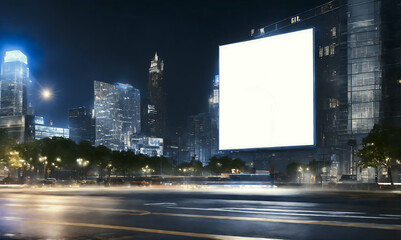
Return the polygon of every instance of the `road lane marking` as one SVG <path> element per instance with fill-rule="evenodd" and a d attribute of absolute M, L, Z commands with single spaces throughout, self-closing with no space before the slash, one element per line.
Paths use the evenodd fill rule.
<path fill-rule="evenodd" d="M 229 220 L 252 221 L 270 222 L 277 223 L 288 223 L 301 224 L 320 225 L 329 226 L 348 227 L 367 228 L 374 229 L 393 230 L 397 230 L 401 231 L 401 225 L 389 225 L 369 223 L 346 222 L 328 221 L 320 221 L 302 220 L 280 219 L 264 218 L 244 217 L 226 216 L 204 215 L 189 214 L 167 213 L 162 213 L 152 212 L 151 215 L 159 215 L 180 217 L 203 218 L 225 220 Z"/>
<path fill-rule="evenodd" d="M 162 202 L 157 203 L 157 202 L 155 203 L 146 203 L 143 205 L 147 205 L 151 206 L 155 205 L 160 206 L 170 206 L 177 205 L 176 203 Z"/>
<path fill-rule="evenodd" d="M 104 229 L 125 230 L 127 231 L 144 232 L 156 234 L 181 236 L 190 237 L 209 239 L 222 240 L 279 240 L 277 239 L 268 238 L 248 237 L 237 236 L 223 235 L 212 234 L 198 233 L 186 232 L 166 230 L 146 228 L 111 225 L 101 224 L 82 223 L 76 222 L 61 222 L 55 221 L 33 220 L 18 220 L 24 222 L 38 224 L 44 224 L 59 225 L 81 227 L 100 228 Z"/>
<path fill-rule="evenodd" d="M 359 212 L 342 212 L 329 210 L 325 211 L 309 210 L 304 210 L 288 209 L 283 209 L 265 208 L 229 208 L 231 209 L 248 210 L 267 211 L 271 211 L 286 212 L 290 211 L 292 212 L 311 213 L 319 213 L 338 214 L 365 214 L 367 213 Z"/>
<path fill-rule="evenodd" d="M 127 209 L 107 208 L 101 208 L 82 206 L 61 205 L 56 205 L 54 204 L 50 206 L 58 206 L 67 209 L 81 209 L 99 211 L 117 212 L 121 214 L 134 215 L 149 215 L 150 213 L 149 211 L 143 210 Z M 12 207 L 31 208 L 43 208 L 44 210 L 48 210 L 49 205 L 43 204 L 25 204 L 11 203 L 7 203 L 9 204 L 4 204 L 4 206 Z"/>
<path fill-rule="evenodd" d="M 202 218 L 213 219 L 228 220 L 251 221 L 262 222 L 285 223 L 301 224 L 320 225 L 329 226 L 348 227 L 367 228 L 372 229 L 395 230 L 401 230 L 401 225 L 390 225 L 370 223 L 345 222 L 335 221 L 321 221 L 303 220 L 281 219 L 267 218 L 247 217 L 225 216 L 207 215 L 187 214 L 173 213 L 155 212 L 151 212 L 142 210 L 124 209 L 102 208 L 92 208 L 100 211 L 104 210 L 112 212 L 116 212 L 120 214 L 135 215 L 157 215 L 166 216 L 181 217 Z M 20 207 L 31 207 L 31 205 L 25 204 L 15 204 L 15 206 Z M 138 214 L 126 213 L 131 211 L 134 212 L 139 212 L 143 211 L 145 214 Z M 74 207 L 76 208 L 91 209 L 90 207 Z"/>
<path fill-rule="evenodd" d="M 317 214 L 318 213 L 311 214 L 313 213 L 291 213 L 292 210 L 270 210 L 273 212 L 265 211 L 262 208 L 260 212 L 256 209 L 252 211 L 244 210 L 240 208 L 202 208 L 180 207 L 168 207 L 166 208 L 175 209 L 189 210 L 210 211 L 230 212 L 239 213 L 261 214 L 270 215 L 276 215 L 299 216 L 306 216 L 317 217 L 340 218 L 350 218 L 373 219 L 396 219 L 398 218 L 387 216 L 364 216 L 358 215 L 360 216 L 348 215 L 339 215 L 335 213 Z"/>

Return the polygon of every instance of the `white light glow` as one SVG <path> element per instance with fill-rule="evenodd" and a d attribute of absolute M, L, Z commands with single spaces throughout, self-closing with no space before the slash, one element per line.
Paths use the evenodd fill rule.
<path fill-rule="evenodd" d="M 220 85 L 219 146 L 221 150 L 308 146 L 314 145 L 314 54 L 313 29 L 299 31 L 255 40 L 220 46 Z"/>
<path fill-rule="evenodd" d="M 22 53 L 22 52 L 18 50 L 14 50 L 12 51 L 8 51 L 5 53 L 4 62 L 14 62 L 18 61 L 27 64 L 27 56 Z"/>
<path fill-rule="evenodd" d="M 43 91 L 42 89 L 42 94 L 41 92 L 42 98 L 46 100 L 51 98 L 52 94 L 50 90 L 48 89 L 44 89 Z"/>

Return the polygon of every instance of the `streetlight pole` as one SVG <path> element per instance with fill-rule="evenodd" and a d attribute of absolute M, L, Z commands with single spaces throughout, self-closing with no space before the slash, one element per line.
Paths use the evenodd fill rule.
<path fill-rule="evenodd" d="M 39 163 L 40 161 L 43 165 L 44 177 L 45 180 L 47 177 L 47 162 L 48 164 L 47 160 L 47 157 L 45 156 L 43 157 L 39 157 Z"/>

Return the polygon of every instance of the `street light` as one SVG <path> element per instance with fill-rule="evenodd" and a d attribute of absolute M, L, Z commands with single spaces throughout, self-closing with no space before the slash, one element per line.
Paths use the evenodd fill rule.
<path fill-rule="evenodd" d="M 47 161 L 47 157 L 45 156 L 39 156 L 39 163 L 40 161 L 43 165 L 44 179 L 47 177 L 47 172 L 46 167 L 47 163 L 46 159 Z"/>
<path fill-rule="evenodd" d="M 300 167 L 298 169 L 299 174 L 300 172 L 299 183 L 301 183 L 303 182 L 303 169 L 304 168 Z"/>
<path fill-rule="evenodd" d="M 84 175 L 83 168 L 89 165 L 90 162 L 87 160 L 81 159 L 83 158 L 79 158 L 76 160 L 79 166 L 81 167 L 82 177 L 83 179 Z"/>

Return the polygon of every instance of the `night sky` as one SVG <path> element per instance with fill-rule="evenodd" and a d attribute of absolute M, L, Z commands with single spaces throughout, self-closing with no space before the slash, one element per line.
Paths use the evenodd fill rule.
<path fill-rule="evenodd" d="M 144 96 L 147 92 L 148 70 L 151 59 L 156 51 L 165 62 L 165 83 L 167 91 L 168 118 L 170 127 L 176 127 L 186 123 L 186 116 L 207 111 L 207 98 L 210 92 L 213 76 L 218 73 L 218 46 L 221 45 L 250 39 L 250 31 L 253 27 L 260 28 L 328 1 L 327 0 L 233 1 L 191 1 L 146 0 L 140 1 L 117 0 L 103 1 L 63 1 L 59 0 L 45 1 L 0 0 L 0 48 L 2 58 L 5 50 L 22 50 L 27 56 L 34 87 L 33 92 L 33 104 L 36 115 L 44 116 L 46 121 L 53 120 L 56 126 L 68 126 L 68 108 L 83 106 L 93 107 L 93 79 L 110 83 L 117 82 L 128 83 L 139 89 Z M 55 94 L 50 101 L 39 100 L 40 88 L 51 88 Z"/>

